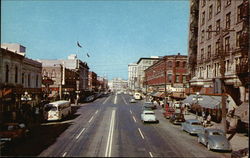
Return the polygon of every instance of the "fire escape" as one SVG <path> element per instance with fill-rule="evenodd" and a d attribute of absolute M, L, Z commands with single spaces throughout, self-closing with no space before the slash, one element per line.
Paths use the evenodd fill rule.
<path fill-rule="evenodd" d="M 198 31 L 198 25 L 199 5 L 199 1 L 193 0 L 192 2 L 191 0 L 190 14 L 191 12 L 190 25 L 190 31 L 189 48 L 190 52 L 188 61 L 189 65 L 190 72 L 191 74 L 190 79 L 195 76 L 195 68 L 197 64 L 197 49 Z"/>
<path fill-rule="evenodd" d="M 248 84 L 249 86 L 249 61 L 248 57 L 249 45 L 249 2 L 248 0 L 244 0 L 243 3 L 241 15 L 243 22 L 243 28 L 242 33 L 240 37 L 240 38 L 241 57 L 239 62 L 236 66 L 236 73 L 241 81 L 243 86 L 247 87 Z"/>

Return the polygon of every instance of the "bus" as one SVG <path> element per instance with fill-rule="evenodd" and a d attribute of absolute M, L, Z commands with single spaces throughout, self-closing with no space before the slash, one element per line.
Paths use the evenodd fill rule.
<path fill-rule="evenodd" d="M 134 93 L 134 97 L 136 100 L 140 100 L 141 98 L 141 94 L 137 92 Z"/>
<path fill-rule="evenodd" d="M 52 103 L 45 104 L 44 108 L 44 112 L 43 115 L 45 120 L 48 121 L 61 120 L 66 117 L 70 115 L 71 113 L 71 106 L 70 101 L 64 100 L 59 100 L 61 101 L 50 102 Z"/>

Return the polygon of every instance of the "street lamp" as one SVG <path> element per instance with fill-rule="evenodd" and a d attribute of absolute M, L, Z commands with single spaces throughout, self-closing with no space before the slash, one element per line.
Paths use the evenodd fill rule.
<path fill-rule="evenodd" d="M 196 106 L 200 105 L 199 104 L 198 105 L 199 101 L 203 100 L 203 99 L 199 92 L 196 92 L 196 94 L 192 99 L 196 101 L 195 105 L 196 103 Z M 196 120 L 198 116 L 198 114 L 197 109 L 196 111 Z"/>

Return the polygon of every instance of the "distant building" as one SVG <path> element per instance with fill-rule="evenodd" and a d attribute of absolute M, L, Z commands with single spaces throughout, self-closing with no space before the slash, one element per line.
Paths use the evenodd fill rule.
<path fill-rule="evenodd" d="M 120 91 L 124 91 L 127 90 L 128 86 L 128 84 L 127 80 L 123 80 L 122 78 L 115 78 L 113 79 L 108 81 L 109 89 L 114 92 Z"/>
<path fill-rule="evenodd" d="M 155 97 L 164 98 L 164 94 L 166 89 L 166 97 L 168 97 L 168 101 L 174 101 L 182 99 L 184 99 L 185 95 L 184 90 L 185 90 L 185 86 L 187 83 L 188 76 L 187 71 L 187 56 L 185 55 L 180 55 L 180 53 L 176 54 L 178 55 L 168 55 L 163 57 L 158 61 L 149 67 L 145 70 L 145 84 L 147 89 L 147 93 L 157 92 L 159 93 L 154 93 Z"/>
<path fill-rule="evenodd" d="M 88 76 L 88 86 L 90 91 L 98 91 L 98 85 L 97 74 L 95 72 L 89 71 Z"/>
<path fill-rule="evenodd" d="M 144 84 L 145 80 L 145 75 L 144 70 L 145 70 L 150 66 L 152 65 L 159 60 L 161 59 L 157 56 L 153 56 L 149 58 L 147 58 L 143 57 L 138 60 L 137 63 L 137 71 L 135 81 L 135 89 L 139 90 L 140 91 L 144 91 L 145 93 L 145 88 Z"/>
<path fill-rule="evenodd" d="M 135 85 L 137 77 L 137 65 L 136 63 L 132 63 L 128 65 L 128 88 L 131 90 L 135 90 Z"/>

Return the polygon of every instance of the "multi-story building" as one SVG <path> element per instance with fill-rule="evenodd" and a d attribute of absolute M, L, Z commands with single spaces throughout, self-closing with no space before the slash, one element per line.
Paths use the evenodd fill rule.
<path fill-rule="evenodd" d="M 175 102 L 177 100 L 183 99 L 185 94 L 184 91 L 184 87 L 187 82 L 187 56 L 185 55 L 180 55 L 180 53 L 177 54 L 179 55 L 170 55 L 162 57 L 161 59 L 145 70 L 145 84 L 147 87 L 147 92 L 151 93 L 153 92 L 157 92 L 159 93 L 154 93 L 156 98 L 157 97 L 164 98 L 165 94 L 164 96 L 165 91 L 169 101 Z"/>
<path fill-rule="evenodd" d="M 201 0 L 203 1 L 190 0 L 190 9 L 189 54 L 188 53 L 189 70 L 191 77 L 190 84 L 190 88 L 188 89 L 188 93 L 200 92 L 200 94 L 209 95 L 217 95 L 221 96 L 223 92 L 223 88 L 222 85 L 225 85 L 225 93 L 230 97 L 232 97 L 235 104 L 234 108 L 244 103 L 248 102 L 249 94 L 249 89 L 247 88 L 249 84 L 249 64 L 248 60 L 249 46 L 249 0 L 239 0 L 235 1 L 229 0 L 215 0 L 211 1 Z M 248 111 L 245 112 L 248 116 Z M 233 107 L 228 107 L 229 109 Z"/>
<path fill-rule="evenodd" d="M 98 86 L 97 75 L 95 72 L 89 71 L 88 78 L 88 86 L 90 91 L 97 91 L 98 90 Z"/>
<path fill-rule="evenodd" d="M 108 81 L 105 77 L 97 76 L 97 83 L 98 91 L 107 91 L 108 89 Z"/>
<path fill-rule="evenodd" d="M 10 44 L 6 43 L 1 45 L 0 60 L 0 118 L 0 122 L 9 121 L 13 121 L 21 117 L 24 117 L 23 113 L 27 114 L 29 110 L 30 112 L 32 107 L 38 106 L 41 100 L 41 80 L 42 64 L 36 61 L 29 59 L 25 57 L 25 53 L 26 48 L 19 44 L 12 43 Z"/>
<path fill-rule="evenodd" d="M 122 91 L 126 91 L 128 87 L 128 83 L 127 80 L 123 80 L 122 78 L 115 78 L 113 79 L 108 81 L 108 85 L 110 90 L 114 92 Z"/>
<path fill-rule="evenodd" d="M 135 85 L 137 73 L 137 64 L 136 63 L 132 63 L 128 65 L 128 88 L 131 90 L 135 90 Z"/>
<path fill-rule="evenodd" d="M 158 56 L 151 56 L 150 58 L 146 58 L 144 57 L 139 59 L 137 63 L 137 71 L 136 75 L 137 75 L 135 79 L 135 88 L 139 91 L 143 91 L 145 94 L 146 88 L 144 83 L 145 81 L 145 75 L 144 70 L 145 70 L 150 66 L 152 65 L 160 59 Z"/>

